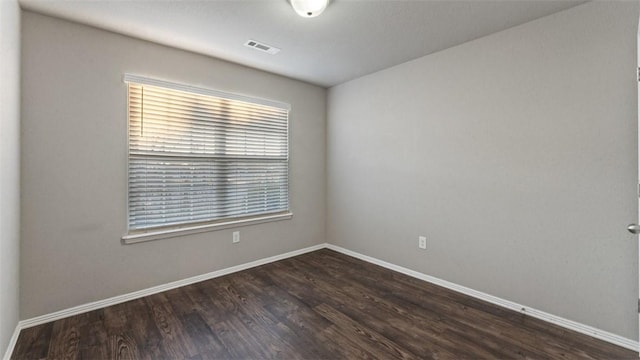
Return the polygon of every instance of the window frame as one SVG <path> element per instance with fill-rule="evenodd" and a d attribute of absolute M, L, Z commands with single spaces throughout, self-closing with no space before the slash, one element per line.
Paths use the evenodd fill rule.
<path fill-rule="evenodd" d="M 291 197 L 291 173 L 290 169 L 291 159 L 291 123 L 290 119 L 291 105 L 287 103 L 222 91 L 140 76 L 126 73 L 123 77 L 126 93 L 126 157 L 126 218 L 125 218 L 127 233 L 121 237 L 123 244 L 129 244 L 200 233 L 238 227 L 291 219 L 293 215 Z M 129 196 L 130 154 L 130 150 L 129 83 L 153 86 L 195 94 L 216 97 L 229 100 L 233 100 L 274 107 L 288 111 L 287 122 L 287 181 L 288 185 L 287 198 L 287 209 L 280 212 L 266 213 L 178 224 L 142 229 L 130 229 L 130 201 Z"/>

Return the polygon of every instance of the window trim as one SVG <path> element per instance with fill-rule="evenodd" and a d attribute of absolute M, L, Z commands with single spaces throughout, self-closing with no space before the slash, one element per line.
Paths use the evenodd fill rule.
<path fill-rule="evenodd" d="M 229 220 L 216 220 L 215 222 L 203 223 L 199 225 L 195 225 L 176 227 L 170 227 L 139 232 L 133 232 L 121 237 L 124 244 L 130 244 L 168 238 L 200 233 L 237 227 L 291 219 L 294 213 L 290 212 L 275 214 L 250 216 L 245 218 Z"/>
<path fill-rule="evenodd" d="M 126 163 L 126 216 L 125 221 L 127 230 L 125 235 L 121 236 L 121 241 L 125 245 L 206 232 L 277 221 L 288 220 L 293 217 L 292 205 L 289 192 L 288 210 L 276 213 L 259 214 L 235 218 L 226 218 L 196 223 L 173 225 L 148 229 L 136 230 L 129 229 L 129 193 L 128 189 L 129 175 L 129 159 Z M 210 89 L 156 79 L 125 73 L 123 77 L 123 82 L 126 86 L 130 82 L 146 85 L 156 86 L 181 91 L 257 104 L 279 108 L 291 112 L 291 104 L 266 99 Z M 126 139 L 127 159 L 129 152 L 129 136 L 128 95 L 127 98 L 126 117 L 127 121 L 126 130 Z M 289 165 L 291 161 L 291 142 L 290 138 L 291 128 L 290 120 L 287 127 L 288 153 Z M 290 190 L 292 181 L 289 168 L 288 175 L 289 188 Z"/>
<path fill-rule="evenodd" d="M 127 83 L 131 82 L 146 85 L 161 87 L 179 91 L 194 93 L 202 95 L 213 96 L 230 100 L 234 100 L 274 107 L 282 109 L 287 111 L 291 111 L 291 105 L 286 103 L 267 99 L 243 95 L 206 88 L 199 87 L 183 84 L 161 80 L 135 75 L 126 73 L 123 78 L 123 82 Z"/>

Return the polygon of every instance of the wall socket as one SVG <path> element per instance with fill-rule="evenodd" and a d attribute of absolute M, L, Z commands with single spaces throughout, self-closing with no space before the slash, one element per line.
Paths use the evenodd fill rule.
<path fill-rule="evenodd" d="M 421 249 L 426 249 L 427 247 L 427 240 L 425 236 L 419 236 L 418 247 Z"/>
<path fill-rule="evenodd" d="M 233 234 L 232 243 L 239 243 L 240 241 L 240 235 L 239 231 L 234 231 Z"/>

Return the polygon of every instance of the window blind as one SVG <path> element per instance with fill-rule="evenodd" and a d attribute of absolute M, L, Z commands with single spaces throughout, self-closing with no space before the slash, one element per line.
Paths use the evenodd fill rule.
<path fill-rule="evenodd" d="M 285 212 L 289 211 L 288 186 L 288 105 L 223 93 L 129 76 L 124 76 L 128 86 L 128 221 L 130 231 L 182 225 Z"/>

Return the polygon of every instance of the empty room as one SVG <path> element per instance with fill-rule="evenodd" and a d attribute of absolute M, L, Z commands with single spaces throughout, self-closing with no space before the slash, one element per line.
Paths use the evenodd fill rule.
<path fill-rule="evenodd" d="M 216 0 L 126 1 L 0 0 L 0 357 L 18 359 L 638 359 L 639 342 L 638 209 L 640 189 L 638 178 L 638 31 L 640 1 L 444 0 Z"/>

